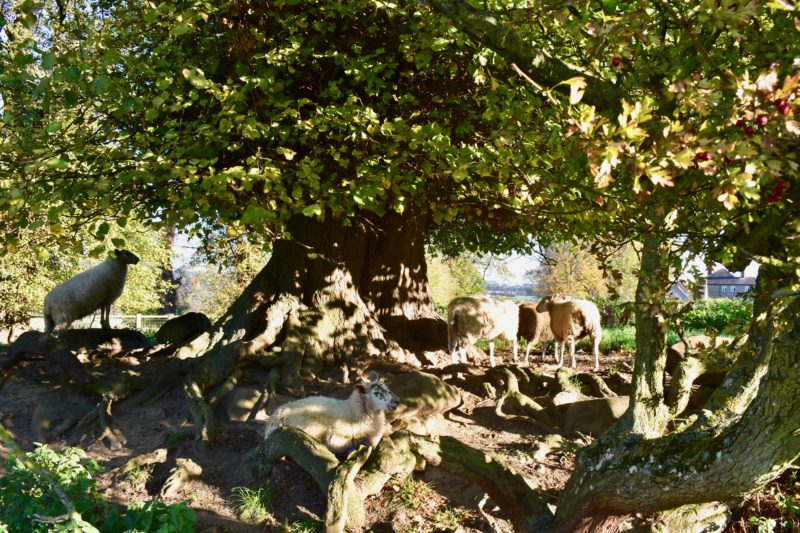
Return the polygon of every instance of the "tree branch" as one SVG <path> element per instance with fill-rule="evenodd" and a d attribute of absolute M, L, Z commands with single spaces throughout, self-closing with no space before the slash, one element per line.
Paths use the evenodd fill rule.
<path fill-rule="evenodd" d="M 525 42 L 513 31 L 506 28 L 491 15 L 474 9 L 462 0 L 426 0 L 429 6 L 449 19 L 453 25 L 520 68 L 534 81 L 545 88 L 554 86 L 568 79 L 579 76 L 584 78 L 587 84 L 583 98 L 584 103 L 596 106 L 600 110 L 607 110 L 617 114 L 621 109 L 621 95 L 617 87 L 610 82 L 579 70 L 557 59 L 548 56 L 542 51 Z M 561 85 L 555 89 L 568 95 L 571 87 Z"/>

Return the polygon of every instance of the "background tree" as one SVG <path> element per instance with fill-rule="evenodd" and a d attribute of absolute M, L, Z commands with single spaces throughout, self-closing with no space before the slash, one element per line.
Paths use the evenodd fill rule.
<path fill-rule="evenodd" d="M 544 249 L 539 258 L 539 266 L 528 273 L 529 278 L 536 284 L 540 295 L 559 293 L 585 299 L 599 298 L 607 296 L 608 291 L 599 262 L 586 248 L 579 245 L 568 243 L 554 243 Z"/>
<path fill-rule="evenodd" d="M 446 313 L 446 308 L 450 301 L 456 297 L 482 294 L 486 288 L 486 283 L 477 267 L 468 254 L 456 257 L 444 257 L 435 255 L 426 257 L 431 295 L 434 303 L 441 313 Z"/>
<path fill-rule="evenodd" d="M 213 241 L 195 251 L 190 260 L 183 270 L 184 283 L 179 292 L 179 300 L 182 308 L 188 310 L 202 312 L 214 320 L 223 315 L 235 300 L 264 266 L 269 257 L 261 245 L 251 243 L 243 238 L 232 238 Z"/>

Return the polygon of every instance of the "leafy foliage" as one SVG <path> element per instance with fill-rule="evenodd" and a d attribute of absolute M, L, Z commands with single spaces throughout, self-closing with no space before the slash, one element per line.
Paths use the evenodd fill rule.
<path fill-rule="evenodd" d="M 7 465 L 7 473 L 0 478 L 0 527 L 5 527 L 12 531 L 106 531 L 110 532 L 133 531 L 173 532 L 194 531 L 195 513 L 184 504 L 168 505 L 155 501 L 132 505 L 123 511 L 105 502 L 96 489 L 95 475 L 103 469 L 80 448 L 68 448 L 59 454 L 43 444 L 35 450 L 21 456 L 9 455 Z M 64 503 L 52 486 L 54 482 L 75 509 L 71 518 L 57 521 L 55 525 L 41 522 L 46 518 L 62 516 L 65 510 Z"/>
<path fill-rule="evenodd" d="M 719 333 L 736 333 L 745 330 L 752 313 L 752 300 L 740 298 L 734 299 L 715 299 L 695 302 L 694 307 L 681 320 L 682 327 L 690 329 L 711 329 Z"/>
<path fill-rule="evenodd" d="M 468 296 L 482 293 L 486 289 L 486 284 L 477 268 L 469 255 L 463 255 L 455 257 L 443 257 L 435 255 L 427 257 L 428 273 L 428 278 L 431 296 L 437 308 L 446 313 L 446 307 L 451 300 L 459 296 Z"/>

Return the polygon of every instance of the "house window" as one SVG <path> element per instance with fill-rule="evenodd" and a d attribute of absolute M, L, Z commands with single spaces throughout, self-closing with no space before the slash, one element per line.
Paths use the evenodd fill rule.
<path fill-rule="evenodd" d="M 736 286 L 731 286 L 730 288 L 730 292 L 733 293 L 737 292 L 736 291 Z"/>
<path fill-rule="evenodd" d="M 726 291 L 727 293 L 727 286 L 722 285 L 721 288 L 721 292 L 725 293 Z"/>

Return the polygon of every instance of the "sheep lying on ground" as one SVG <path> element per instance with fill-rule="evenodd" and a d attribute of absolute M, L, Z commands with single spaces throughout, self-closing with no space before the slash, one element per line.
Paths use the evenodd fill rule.
<path fill-rule="evenodd" d="M 270 417 L 264 431 L 265 440 L 277 427 L 288 426 L 299 428 L 324 444 L 337 456 L 344 456 L 362 444 L 368 444 L 374 448 L 378 443 L 383 435 L 385 423 L 385 411 L 395 411 L 399 404 L 399 400 L 379 378 L 376 372 L 371 372 L 369 382 L 359 381 L 348 399 L 342 400 L 330 397 L 314 396 L 294 401 L 281 406 Z"/>
<path fill-rule="evenodd" d="M 519 304 L 519 327 L 518 336 L 527 340 L 527 344 L 525 358 L 525 365 L 529 364 L 529 354 L 531 349 L 537 342 L 542 341 L 543 346 L 542 355 L 542 361 L 544 361 L 546 352 L 547 343 L 554 340 L 553 334 L 550 327 L 550 316 L 548 312 L 539 312 L 536 310 L 537 304 L 533 302 L 523 302 Z"/>
<path fill-rule="evenodd" d="M 519 326 L 519 310 L 516 304 L 512 302 L 499 301 L 484 297 L 460 297 L 451 301 L 448 307 L 448 337 L 452 363 L 457 363 L 456 350 L 460 352 L 461 363 L 467 363 L 466 351 L 480 339 L 489 339 L 490 365 L 495 367 L 494 348 L 493 338 L 501 338 L 513 341 L 513 356 L 516 363 L 518 351 L 517 335 Z"/>
<path fill-rule="evenodd" d="M 584 300 L 571 300 L 565 301 L 556 296 L 549 296 L 541 301 L 535 309 L 539 312 L 548 312 L 550 317 L 550 326 L 556 342 L 556 356 L 559 366 L 563 363 L 565 343 L 568 339 L 570 343 L 570 353 L 572 368 L 576 367 L 575 354 L 575 342 L 579 339 L 588 335 L 592 341 L 595 360 L 595 370 L 599 369 L 599 348 L 602 334 L 599 310 L 594 303 Z M 561 343 L 561 354 L 559 357 L 558 343 Z"/>
<path fill-rule="evenodd" d="M 101 327 L 110 328 L 110 309 L 112 304 L 121 294 L 124 286 L 128 265 L 139 263 L 139 258 L 128 250 L 114 250 L 104 262 L 74 276 L 55 287 L 44 298 L 44 309 L 45 331 L 58 333 L 69 328 L 73 321 L 88 315 L 99 308 L 101 312 Z"/>

